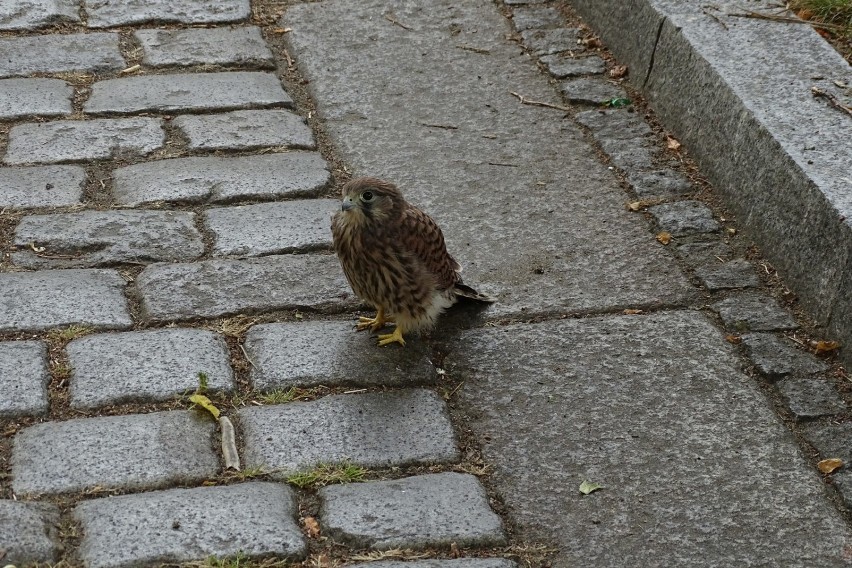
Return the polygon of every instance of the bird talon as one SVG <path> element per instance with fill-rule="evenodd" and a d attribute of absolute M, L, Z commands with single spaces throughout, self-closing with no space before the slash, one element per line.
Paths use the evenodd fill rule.
<path fill-rule="evenodd" d="M 375 318 L 372 318 L 361 316 L 356 326 L 356 331 L 362 331 L 368 329 L 375 332 L 382 328 L 388 323 L 393 323 L 393 317 L 385 317 L 383 309 L 379 309 Z"/>
<path fill-rule="evenodd" d="M 405 346 L 406 343 L 401 330 L 398 326 L 393 333 L 380 335 L 378 337 L 378 345 L 381 346 L 387 345 L 393 343 L 398 343 L 402 346 Z"/>

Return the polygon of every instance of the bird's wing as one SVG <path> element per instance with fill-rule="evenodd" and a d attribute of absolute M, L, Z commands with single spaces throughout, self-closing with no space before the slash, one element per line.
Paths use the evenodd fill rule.
<path fill-rule="evenodd" d="M 462 268 L 447 251 L 442 231 L 431 217 L 419 209 L 413 206 L 408 206 L 402 216 L 401 245 L 422 264 L 425 270 L 435 277 L 438 289 L 446 289 L 455 285 L 460 279 L 458 273 Z"/>

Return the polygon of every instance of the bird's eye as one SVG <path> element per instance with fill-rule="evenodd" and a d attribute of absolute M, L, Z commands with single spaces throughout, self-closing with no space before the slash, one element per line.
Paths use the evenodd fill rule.
<path fill-rule="evenodd" d="M 363 201 L 368 202 L 372 201 L 374 197 L 373 193 L 370 191 L 366 191 L 362 193 L 361 198 Z"/>

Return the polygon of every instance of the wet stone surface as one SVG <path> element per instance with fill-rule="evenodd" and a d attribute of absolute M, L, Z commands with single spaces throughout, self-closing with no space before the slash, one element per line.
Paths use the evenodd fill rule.
<path fill-rule="evenodd" d="M 247 19 L 251 13 L 249 0 L 112 0 L 105 2 L 98 0 L 84 0 L 89 26 L 96 28 L 143 23 L 151 21 L 174 22 L 192 24 L 232 22 Z"/>
<path fill-rule="evenodd" d="M 294 147 L 312 149 L 316 146 L 313 135 L 302 117 L 292 112 L 284 110 L 246 110 L 221 114 L 180 116 L 172 121 L 189 139 L 189 150 L 246 150 L 267 147 Z"/>
<path fill-rule="evenodd" d="M 53 34 L 0 39 L 0 52 L 3 56 L 0 60 L 0 77 L 11 77 L 29 75 L 33 73 L 104 73 L 118 71 L 125 68 L 126 64 L 119 50 L 119 35 L 112 33 L 92 33 L 90 34 Z"/>
<path fill-rule="evenodd" d="M 576 76 L 603 74 L 606 68 L 604 61 L 599 57 L 594 55 L 574 58 L 565 56 L 560 54 L 542 56 L 540 59 L 547 67 L 550 73 L 557 78 L 578 77 Z"/>
<path fill-rule="evenodd" d="M 561 13 L 557 9 L 549 7 L 518 7 L 513 10 L 513 16 L 512 21 L 517 31 L 521 32 L 527 30 L 535 28 L 558 28 L 564 26 L 565 20 Z"/>
<path fill-rule="evenodd" d="M 579 30 L 575 28 L 558 28 L 556 29 L 531 29 L 522 31 L 521 34 L 525 46 L 532 50 L 534 54 L 538 56 L 547 55 L 569 51 L 576 53 L 582 52 L 585 48 L 577 43 L 579 35 Z"/>
<path fill-rule="evenodd" d="M 720 227 L 718 223 L 713 217 L 712 211 L 705 205 L 698 201 L 689 200 L 670 203 L 666 203 L 649 207 L 648 210 L 655 219 L 661 230 L 665 230 L 674 236 L 678 237 L 701 233 L 711 233 L 719 231 Z"/>
<path fill-rule="evenodd" d="M 36 115 L 48 117 L 67 115 L 71 114 L 72 108 L 71 99 L 73 95 L 73 88 L 66 82 L 58 79 L 40 78 L 0 79 L 0 119 L 13 120 Z"/>
<path fill-rule="evenodd" d="M 53 165 L 51 166 L 17 167 L 0 168 L 0 210 L 7 207 L 17 209 L 40 207 L 57 207 L 77 204 L 81 202 L 86 178 L 85 170 L 81 166 Z"/>
<path fill-rule="evenodd" d="M 587 104 L 598 105 L 612 99 L 621 98 L 626 96 L 625 91 L 620 87 L 606 80 L 593 78 L 579 78 L 563 82 L 560 87 L 561 91 L 566 98 L 572 102 Z"/>
<path fill-rule="evenodd" d="M 19 341 L 17 342 L 0 342 L 0 391 L 3 395 L 0 399 L 0 419 L 28 415 L 38 415 L 46 413 L 49 405 L 47 387 L 50 380 L 46 345 L 40 341 Z"/>
<path fill-rule="evenodd" d="M 61 550 L 58 541 L 58 527 L 60 523 L 59 510 L 55 505 L 44 503 L 33 503 L 4 499 L 0 503 L 0 546 L 4 552 L 2 560 L 5 565 L 29 566 L 44 563 L 54 563 L 58 558 Z"/>
<path fill-rule="evenodd" d="M 750 333 L 742 336 L 742 341 L 748 351 L 749 356 L 760 371 L 770 377 L 776 377 L 788 375 L 806 375 L 821 372 L 828 369 L 828 365 L 811 354 L 796 347 L 792 341 L 771 334 L 759 333 Z"/>
<path fill-rule="evenodd" d="M 80 21 L 79 8 L 79 0 L 53 0 L 49 1 L 39 0 L 0 0 L 0 30 L 32 30 L 66 22 L 75 23 Z"/>
<path fill-rule="evenodd" d="M 735 259 L 724 263 L 716 262 L 700 266 L 695 269 L 695 274 L 704 286 L 712 291 L 725 289 L 746 288 L 759 286 L 760 281 L 751 263 L 744 259 Z"/>
<path fill-rule="evenodd" d="M 172 30 L 156 29 L 135 30 L 134 35 L 143 48 L 143 65 L 155 67 L 174 66 L 188 66 L 208 64 L 259 67 L 274 67 L 274 59 L 260 32 L 260 27 L 247 27 Z"/>
<path fill-rule="evenodd" d="M 740 332 L 753 331 L 776 331 L 794 329 L 798 326 L 790 313 L 785 309 L 779 306 L 773 298 L 759 293 L 751 292 L 745 292 L 730 297 L 710 305 L 711 309 L 718 313 L 727 329 Z"/>
<path fill-rule="evenodd" d="M 836 414 L 846 411 L 846 404 L 837 392 L 833 384 L 825 380 L 818 379 L 796 378 L 791 377 L 778 381 L 776 386 L 786 402 L 790 410 L 797 419 L 803 419 Z"/>

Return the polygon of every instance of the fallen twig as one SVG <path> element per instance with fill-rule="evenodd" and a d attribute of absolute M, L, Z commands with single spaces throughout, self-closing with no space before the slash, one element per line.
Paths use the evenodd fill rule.
<path fill-rule="evenodd" d="M 811 87 L 811 92 L 814 97 L 819 97 L 827 99 L 830 105 L 852 116 L 852 108 L 840 102 L 835 95 L 822 90 L 817 87 Z"/>
<path fill-rule="evenodd" d="M 515 92 L 510 91 L 510 95 L 511 94 L 519 99 L 522 104 L 534 106 L 538 106 L 560 110 L 567 112 L 571 112 L 570 108 L 545 102 L 528 99 L 522 95 Z"/>
<path fill-rule="evenodd" d="M 290 55 L 286 49 L 285 50 L 284 48 L 283 53 L 287 61 L 288 67 L 288 68 L 292 68 L 294 64 L 292 57 Z"/>
<path fill-rule="evenodd" d="M 799 19 L 799 18 L 766 14 L 752 11 L 748 11 L 745 13 L 729 13 L 727 16 L 767 20 L 785 23 L 802 24 L 806 24 L 815 27 L 819 27 L 829 29 L 841 29 L 842 26 Z"/>
<path fill-rule="evenodd" d="M 453 130 L 458 129 L 458 126 L 453 125 L 449 125 L 429 123 L 420 122 L 419 124 L 426 127 L 445 129 Z"/>
<path fill-rule="evenodd" d="M 393 15 L 390 13 L 388 13 L 384 15 L 385 19 L 394 24 L 406 30 L 410 31 L 413 29 L 412 28 L 402 23 L 395 19 Z"/>
<path fill-rule="evenodd" d="M 459 44 L 455 46 L 456 48 L 473 52 L 481 54 L 490 54 L 490 50 L 476 47 Z"/>

